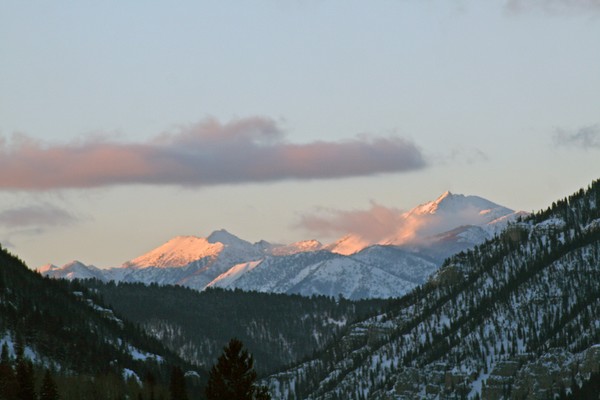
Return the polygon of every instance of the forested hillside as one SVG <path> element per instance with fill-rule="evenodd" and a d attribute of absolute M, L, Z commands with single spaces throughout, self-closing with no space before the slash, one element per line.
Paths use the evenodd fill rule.
<path fill-rule="evenodd" d="M 150 380 L 158 398 L 160 393 L 167 397 L 166 391 L 172 367 L 177 365 L 186 370 L 196 369 L 205 377 L 204 371 L 184 361 L 156 340 L 138 329 L 131 323 L 119 317 L 109 308 L 102 304 L 98 297 L 79 284 L 45 278 L 27 268 L 21 261 L 4 250 L 0 250 L 0 345 L 4 348 L 0 370 L 0 389 L 4 391 L 0 398 L 10 398 L 10 392 L 22 390 L 26 384 L 39 391 L 44 370 L 52 371 L 51 376 L 58 386 L 62 399 L 93 398 L 97 399 L 120 398 L 126 395 L 137 395 L 149 390 L 143 387 L 145 381 Z M 189 380 L 190 389 L 198 392 L 204 378 Z"/>
<path fill-rule="evenodd" d="M 512 224 L 503 234 L 468 252 L 449 258 L 427 284 L 389 306 L 387 310 L 367 320 L 353 325 L 345 335 L 317 357 L 285 372 L 274 375 L 268 381 L 276 398 L 295 399 L 435 398 L 440 395 L 464 397 L 545 399 L 575 390 L 597 372 L 600 365 L 600 224 L 600 181 L 595 181 L 587 188 L 522 221 Z"/>
<path fill-rule="evenodd" d="M 312 355 L 336 338 L 349 324 L 374 313 L 385 304 L 385 300 L 374 300 L 353 302 L 343 299 L 336 299 L 320 296 L 309 298 L 303 296 L 209 289 L 203 292 L 176 286 L 147 285 L 136 283 L 106 284 L 96 280 L 82 282 L 101 297 L 119 313 L 140 326 L 148 333 L 190 362 L 209 367 L 214 362 L 229 339 L 234 337 L 243 341 L 256 360 L 256 368 L 259 373 L 273 372 Z"/>

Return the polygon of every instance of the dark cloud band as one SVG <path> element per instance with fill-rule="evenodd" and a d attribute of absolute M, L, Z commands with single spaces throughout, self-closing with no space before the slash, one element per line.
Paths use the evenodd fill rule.
<path fill-rule="evenodd" d="M 289 179 L 326 179 L 408 171 L 425 167 L 426 163 L 420 150 L 410 141 L 396 137 L 361 137 L 346 141 L 336 142 L 317 141 L 305 144 L 292 144 L 285 141 L 282 132 L 273 120 L 263 118 L 248 118 L 224 124 L 210 120 L 163 135 L 145 143 L 122 143 L 96 138 L 86 141 L 60 145 L 47 145 L 23 136 L 13 138 L 10 143 L 0 138 L 0 190 L 46 190 L 68 188 L 82 188 L 129 184 L 143 184 L 200 186 L 209 185 L 275 181 Z"/>

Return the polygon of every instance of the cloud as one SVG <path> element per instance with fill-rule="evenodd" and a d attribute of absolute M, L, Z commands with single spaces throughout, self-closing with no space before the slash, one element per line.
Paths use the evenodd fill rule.
<path fill-rule="evenodd" d="M 600 1 L 596 0 L 507 0 L 505 4 L 505 9 L 511 13 L 517 14 L 532 11 L 541 11 L 553 15 L 557 15 L 579 13 L 595 13 L 600 12 Z"/>
<path fill-rule="evenodd" d="M 328 210 L 324 213 L 318 214 L 307 214 L 302 216 L 298 226 L 321 236 L 333 237 L 337 235 L 354 234 L 370 242 L 377 242 L 392 235 L 399 229 L 407 223 L 402 210 L 394 208 L 389 208 L 372 202 L 370 209 L 366 210 L 340 211 L 342 210 Z"/>
<path fill-rule="evenodd" d="M 354 210 L 350 211 L 334 210 L 326 210 L 325 212 L 302 215 L 298 226 L 315 234 L 331 238 L 343 236 L 350 234 L 359 238 L 364 242 L 385 244 L 391 242 L 395 244 L 420 242 L 432 235 L 446 231 L 464 223 L 461 217 L 450 218 L 446 216 L 442 219 L 438 215 L 420 214 L 413 214 L 394 207 L 388 207 L 372 202 L 370 208 L 366 210 Z M 467 213 L 466 217 L 471 217 L 470 213 Z"/>
<path fill-rule="evenodd" d="M 35 227 L 35 229 L 42 229 L 39 227 L 53 227 L 70 225 L 78 221 L 76 217 L 64 210 L 49 204 L 41 204 L 39 205 L 24 206 L 17 208 L 11 209 L 0 212 L 0 226 L 13 229 L 16 228 L 28 228 Z"/>
<path fill-rule="evenodd" d="M 408 244 L 427 243 L 436 235 L 447 232 L 460 226 L 471 225 L 483 226 L 489 222 L 494 214 L 482 213 L 481 207 L 474 204 L 463 204 L 458 208 L 454 207 L 452 201 L 446 205 L 432 213 L 429 209 L 433 203 L 427 203 L 407 212 L 397 208 L 385 206 L 372 202 L 370 209 L 345 211 L 328 209 L 317 213 L 306 214 L 301 217 L 297 227 L 328 238 L 333 238 L 350 234 L 361 239 L 362 242 L 373 244 Z"/>
<path fill-rule="evenodd" d="M 0 189 L 43 190 L 67 188 L 83 188 L 129 184 L 161 184 L 195 186 L 275 181 L 289 179 L 326 179 L 408 171 L 425 167 L 426 163 L 420 149 L 410 141 L 396 137 L 377 137 L 363 136 L 340 142 L 317 141 L 304 144 L 293 144 L 285 141 L 283 133 L 272 120 L 258 117 L 238 120 L 225 124 L 212 119 L 180 129 L 176 132 L 165 133 L 149 141 L 141 143 L 121 143 L 98 137 L 60 145 L 45 144 L 22 135 L 12 137 L 11 141 L 0 139 Z"/>
<path fill-rule="evenodd" d="M 580 148 L 585 150 L 592 149 L 600 149 L 600 127 L 599 123 L 594 125 L 586 126 L 581 128 L 575 132 L 570 132 L 562 129 L 558 129 L 554 136 L 554 141 L 557 146 L 567 146 Z"/>

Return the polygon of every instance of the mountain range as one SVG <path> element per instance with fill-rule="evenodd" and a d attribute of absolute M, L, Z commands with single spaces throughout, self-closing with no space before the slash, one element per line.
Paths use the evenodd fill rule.
<path fill-rule="evenodd" d="M 54 278 L 81 279 L 95 278 L 102 281 L 133 282 L 182 285 L 201 291 L 209 287 L 289 294 L 339 296 L 349 299 L 399 297 L 421 284 L 438 268 L 446 257 L 484 242 L 500 232 L 510 222 L 523 217 L 527 213 L 514 211 L 477 196 L 467 196 L 446 192 L 436 199 L 399 215 L 393 232 L 377 240 L 371 240 L 356 234 L 349 234 L 326 246 L 315 240 L 302 241 L 286 245 L 272 244 L 264 240 L 252 244 L 224 230 L 215 231 L 207 237 L 181 236 L 173 238 L 162 245 L 118 267 L 101 269 L 75 261 L 60 267 L 50 264 L 38 268 L 38 272 Z"/>
<path fill-rule="evenodd" d="M 231 337 L 242 337 L 254 354 L 262 375 L 260 385 L 267 385 L 273 399 L 352 400 L 469 398 L 474 399 L 598 399 L 600 379 L 600 179 L 544 210 L 516 220 L 491 238 L 468 250 L 449 256 L 426 281 L 399 298 L 356 301 L 320 296 L 312 297 L 209 288 L 201 292 L 181 286 L 134 283 L 48 279 L 28 269 L 19 259 L 0 248 L 0 342 L 3 346 L 0 367 L 0 397 L 5 398 L 5 388 L 21 390 L 34 375 L 38 382 L 46 369 L 56 379 L 62 399 L 168 398 L 169 370 L 178 365 L 188 371 L 184 378 L 194 398 L 201 398 L 206 379 L 206 368 L 213 363 L 222 345 Z M 403 247 L 375 243 L 348 256 L 321 249 L 282 255 L 269 253 L 274 246 L 261 242 L 249 245 L 264 257 L 247 266 L 253 272 L 270 257 L 327 257 L 327 263 L 335 264 L 336 257 L 347 257 L 358 262 L 363 256 L 383 271 Z M 164 266 L 152 266 L 156 271 L 188 268 L 198 253 L 172 251 L 164 258 L 165 249 L 142 259 L 165 260 Z M 203 241 L 218 246 L 215 259 L 240 244 L 240 239 L 221 231 Z M 120 270 L 141 271 L 149 268 L 132 262 Z M 98 271 L 71 265 L 72 274 Z M 454 238 L 467 230 L 460 228 L 440 236 Z M 243 272 L 236 281 L 251 277 Z M 178 261 L 182 266 L 169 266 Z"/>
<path fill-rule="evenodd" d="M 265 380 L 275 399 L 440 399 L 444 398 L 487 399 L 597 399 L 600 371 L 600 179 L 591 185 L 537 213 L 511 225 L 498 236 L 468 251 L 449 257 L 427 282 L 401 299 L 391 301 L 384 309 L 368 318 L 350 325 L 343 335 L 321 353 Z"/>

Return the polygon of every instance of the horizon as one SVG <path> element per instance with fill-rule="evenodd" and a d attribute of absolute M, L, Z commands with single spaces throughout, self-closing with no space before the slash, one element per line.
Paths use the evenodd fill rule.
<path fill-rule="evenodd" d="M 137 254 L 117 265 L 99 265 L 82 260 L 74 259 L 60 265 L 50 262 L 37 266 L 28 266 L 32 269 L 40 270 L 50 267 L 62 268 L 72 264 L 78 263 L 88 267 L 103 269 L 121 268 L 138 259 L 144 258 L 179 239 L 196 239 L 205 240 L 209 243 L 217 243 L 228 244 L 217 238 L 210 239 L 215 235 L 220 236 L 224 234 L 252 245 L 257 245 L 263 242 L 275 247 L 284 247 L 305 242 L 317 242 L 322 246 L 318 250 L 326 250 L 348 256 L 372 246 L 387 245 L 382 241 L 392 236 L 411 234 L 407 242 L 391 244 L 395 246 L 412 245 L 420 243 L 432 236 L 447 233 L 463 226 L 481 226 L 482 221 L 476 222 L 472 220 L 474 216 L 471 211 L 480 216 L 483 214 L 478 209 L 473 210 L 473 204 L 469 202 L 468 207 L 461 208 L 460 214 L 440 225 L 440 221 L 432 220 L 414 221 L 404 220 L 425 206 L 441 204 L 447 199 L 463 198 L 477 201 L 481 201 L 493 207 L 482 211 L 492 211 L 496 208 L 508 213 L 488 222 L 483 221 L 487 226 L 512 216 L 515 218 L 532 213 L 524 210 L 511 209 L 476 195 L 467 195 L 446 191 L 436 198 L 424 203 L 419 204 L 408 210 L 399 210 L 389 209 L 385 211 L 392 217 L 387 222 L 390 228 L 394 229 L 393 234 L 386 230 L 387 235 L 367 238 L 351 228 L 345 232 L 340 228 L 341 235 L 329 241 L 322 241 L 318 239 L 309 237 L 293 242 L 284 243 L 270 241 L 264 238 L 249 241 L 224 227 L 214 229 L 204 236 L 191 234 L 187 235 L 176 235 L 156 244 L 143 253 Z M 336 248 L 336 244 L 343 242 L 349 238 L 356 238 L 365 245 L 361 248 L 346 254 L 343 249 Z M 359 215 L 355 224 L 369 223 Z M 422 215 L 429 217 L 429 211 L 422 211 Z M 532 212 L 540 212 L 551 206 L 543 208 Z M 172 245 L 165 250 L 170 253 Z M 345 221 L 344 226 L 353 225 Z M 453 215 L 457 212 L 453 210 L 449 213 Z M 183 250 L 178 246 L 178 253 Z M 356 213 L 364 213 L 364 210 Z M 461 222 L 457 225 L 456 220 Z"/>
<path fill-rule="evenodd" d="M 358 1 L 276 2 L 250 1 L 235 5 L 191 2 L 97 2 L 34 4 L 11 0 L 0 4 L 0 45 L 4 61 L 0 66 L 0 244 L 23 259 L 33 269 L 50 262 L 60 266 L 74 259 L 100 266 L 120 265 L 177 235 L 205 236 L 222 227 L 251 242 L 292 243 L 309 237 L 328 243 L 352 222 L 359 233 L 378 231 L 378 221 L 432 200 L 446 191 L 475 195 L 515 210 L 538 211 L 592 183 L 600 169 L 600 55 L 596 46 L 600 31 L 600 3 L 559 0 L 477 2 L 472 0 L 379 2 L 367 4 Z"/>

